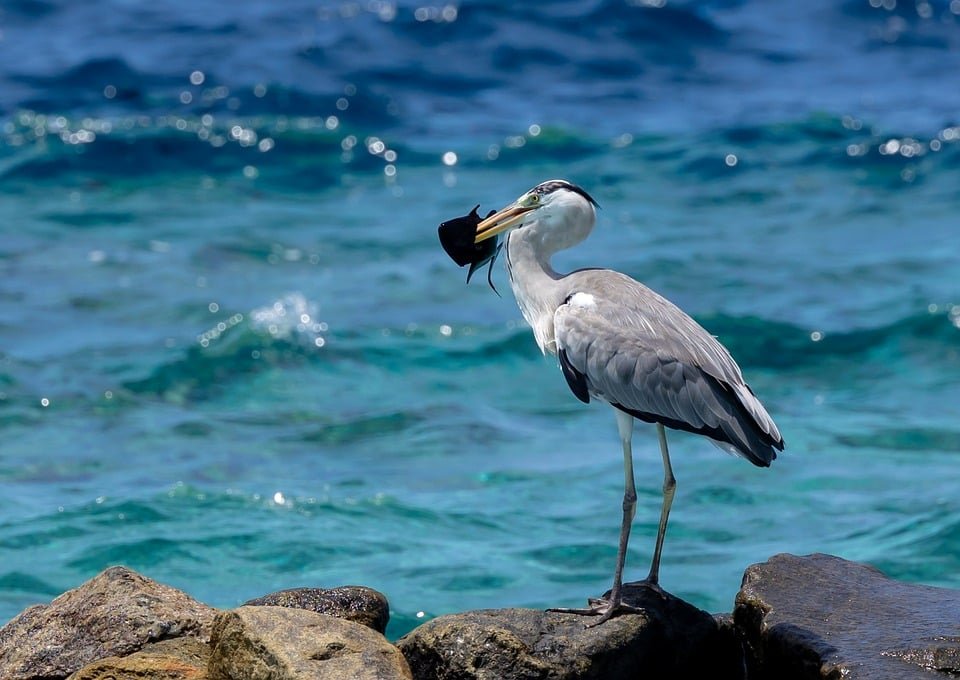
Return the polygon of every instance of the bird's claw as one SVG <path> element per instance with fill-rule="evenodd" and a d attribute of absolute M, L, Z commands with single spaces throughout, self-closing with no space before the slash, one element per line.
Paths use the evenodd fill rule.
<path fill-rule="evenodd" d="M 645 608 L 624 602 L 621 594 L 615 598 L 608 592 L 609 597 L 589 598 L 587 608 L 550 608 L 546 610 L 550 612 L 569 613 L 586 616 L 599 616 L 597 620 L 587 624 L 586 627 L 595 627 L 616 616 L 624 614 L 638 614 L 647 612 Z M 641 581 L 623 585 L 630 587 L 642 587 L 650 591 L 663 600 L 668 600 L 668 594 L 657 582 L 651 579 L 645 579 Z"/>
<path fill-rule="evenodd" d="M 638 614 L 646 612 L 643 608 L 627 604 L 620 600 L 616 602 L 602 598 L 592 598 L 588 599 L 589 608 L 549 608 L 548 612 L 568 613 L 587 616 L 598 616 L 597 620 L 586 624 L 587 628 L 598 626 L 612 618 L 624 614 Z"/>

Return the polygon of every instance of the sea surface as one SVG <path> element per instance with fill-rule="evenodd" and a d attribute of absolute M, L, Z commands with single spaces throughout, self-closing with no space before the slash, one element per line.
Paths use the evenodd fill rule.
<path fill-rule="evenodd" d="M 501 207 L 543 179 L 564 177 L 585 187 L 602 205 L 591 239 L 556 259 L 559 270 L 601 265 L 625 271 L 678 303 L 728 346 L 784 434 L 787 448 L 770 469 L 756 468 L 689 434 L 669 434 L 678 488 L 663 556 L 662 586 L 710 611 L 730 611 L 744 567 L 778 553 L 832 552 L 914 583 L 960 586 L 960 1 L 587 0 L 551 3 L 280 2 L 8 0 L 0 5 L 0 624 L 119 562 L 221 608 L 285 587 L 363 584 L 382 590 L 392 603 L 391 638 L 436 615 L 470 608 L 576 606 L 609 588 L 614 567 L 623 481 L 615 421 L 609 407 L 576 401 L 552 359 L 542 357 L 514 302 L 500 262 L 492 273 L 500 298 L 479 273 L 470 284 L 437 244 L 436 225 L 480 205 L 482 212 Z M 645 576 L 656 532 L 662 474 L 655 430 L 639 424 L 634 439 L 639 501 L 626 578 Z"/>

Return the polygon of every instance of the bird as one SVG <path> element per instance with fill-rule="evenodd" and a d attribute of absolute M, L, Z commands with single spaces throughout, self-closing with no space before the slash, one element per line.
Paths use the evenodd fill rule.
<path fill-rule="evenodd" d="M 542 182 L 514 201 L 476 224 L 475 243 L 502 236 L 509 282 L 520 309 L 543 355 L 554 355 L 573 396 L 585 403 L 595 400 L 608 403 L 614 410 L 623 455 L 624 491 L 617 558 L 612 589 L 607 597 L 591 598 L 587 608 L 553 610 L 599 617 L 587 625 L 596 626 L 620 614 L 638 611 L 623 600 L 623 568 L 637 500 L 633 469 L 632 438 L 635 420 L 655 425 L 663 464 L 662 505 L 649 575 L 641 583 L 663 596 L 659 581 L 661 553 L 676 485 L 669 455 L 665 427 L 703 435 L 721 448 L 761 467 L 768 467 L 785 445 L 774 421 L 746 382 L 728 350 L 696 321 L 664 297 L 627 275 L 610 269 L 586 268 L 561 275 L 551 265 L 552 255 L 585 241 L 595 227 L 598 204 L 584 189 L 562 178 Z"/>

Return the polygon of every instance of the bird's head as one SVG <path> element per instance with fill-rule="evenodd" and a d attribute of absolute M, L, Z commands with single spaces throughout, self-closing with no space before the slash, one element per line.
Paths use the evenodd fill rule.
<path fill-rule="evenodd" d="M 514 202 L 477 224 L 475 242 L 479 243 L 504 232 L 521 229 L 538 238 L 545 248 L 555 251 L 569 247 L 585 239 L 589 234 L 595 223 L 597 203 L 585 190 L 565 180 L 556 179 L 543 182 L 522 195 Z"/>

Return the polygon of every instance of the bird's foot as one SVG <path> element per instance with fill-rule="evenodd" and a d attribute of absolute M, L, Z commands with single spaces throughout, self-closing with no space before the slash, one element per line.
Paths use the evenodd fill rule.
<path fill-rule="evenodd" d="M 623 602 L 622 591 L 615 598 L 609 590 L 604 597 L 587 599 L 589 606 L 585 608 L 548 608 L 549 612 L 569 613 L 587 616 L 598 616 L 597 620 L 586 624 L 587 628 L 597 626 L 616 616 L 624 614 L 637 614 L 647 612 L 644 607 Z M 661 588 L 657 582 L 650 579 L 624 584 L 624 588 L 631 589 L 642 586 L 663 600 L 668 598 L 666 591 Z"/>
<path fill-rule="evenodd" d="M 589 607 L 583 608 L 551 608 L 546 611 L 552 612 L 567 613 L 588 616 L 598 616 L 597 620 L 586 624 L 586 628 L 598 626 L 612 618 L 624 614 L 639 614 L 645 611 L 642 607 L 638 607 L 624 603 L 620 597 L 616 600 L 604 598 L 590 598 L 588 601 Z"/>

